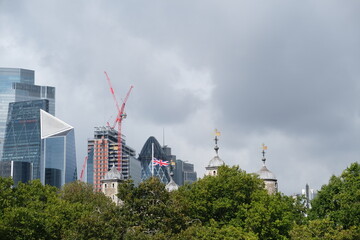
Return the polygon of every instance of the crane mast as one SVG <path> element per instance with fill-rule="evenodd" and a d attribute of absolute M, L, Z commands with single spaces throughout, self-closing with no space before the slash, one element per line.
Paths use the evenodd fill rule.
<path fill-rule="evenodd" d="M 116 128 L 115 127 L 117 123 L 118 129 L 117 150 L 118 160 L 118 164 L 117 168 L 121 173 L 121 169 L 122 149 L 122 131 L 121 133 L 122 127 L 122 120 L 126 118 L 125 107 L 127 101 L 134 86 L 130 86 L 130 88 L 127 93 L 126 96 L 123 101 L 121 107 L 119 105 L 110 79 L 106 71 L 104 71 L 108 84 L 110 88 L 110 91 L 113 97 L 113 99 L 115 103 L 117 111 L 117 116 L 115 120 L 112 128 Z"/>
<path fill-rule="evenodd" d="M 80 177 L 80 181 L 83 181 L 84 174 L 86 165 L 87 164 L 88 156 L 86 156 L 84 160 L 84 161 L 81 172 Z"/>

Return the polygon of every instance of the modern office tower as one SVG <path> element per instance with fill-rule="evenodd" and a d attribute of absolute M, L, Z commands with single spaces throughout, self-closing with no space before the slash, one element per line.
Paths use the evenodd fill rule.
<path fill-rule="evenodd" d="M 278 185 L 276 176 L 269 170 L 267 168 L 265 164 L 266 160 L 265 155 L 265 151 L 267 148 L 267 146 L 263 145 L 263 149 L 262 153 L 263 155 L 262 162 L 263 160 L 263 165 L 261 169 L 256 173 L 259 177 L 259 178 L 263 180 L 265 184 L 265 188 L 268 192 L 270 194 L 274 194 L 278 192 Z"/>
<path fill-rule="evenodd" d="M 10 103 L 9 105 L 8 118 L 6 126 L 6 131 L 3 149 L 2 162 L 9 162 L 13 161 L 18 162 L 25 162 L 32 163 L 33 167 L 33 179 L 40 179 L 40 160 L 42 155 L 41 150 L 42 149 L 40 131 L 40 109 L 47 111 L 49 110 L 49 101 L 45 99 L 42 100 L 38 100 L 18 102 Z"/>
<path fill-rule="evenodd" d="M 197 174 L 194 170 L 194 165 L 190 163 L 184 162 L 183 166 L 184 178 L 184 184 L 189 183 L 191 183 L 197 181 Z"/>
<path fill-rule="evenodd" d="M 21 182 L 25 183 L 31 180 L 32 178 L 32 172 L 33 166 L 32 168 L 32 163 L 26 162 L 9 161 L 7 162 L 0 162 L 0 176 L 5 177 L 10 177 L 12 178 L 14 182 L 14 186 L 17 186 L 19 182 Z"/>
<path fill-rule="evenodd" d="M 185 162 L 179 159 L 176 161 L 174 172 L 174 176 L 173 177 L 175 182 L 180 186 L 184 185 L 185 184 L 195 182 L 197 179 L 197 174 L 194 170 L 194 165 L 190 163 Z"/>
<path fill-rule="evenodd" d="M 0 68 L 0 133 L 0 157 L 2 156 L 2 152 L 3 148 L 6 125 L 9 103 L 14 102 L 31 100 L 44 99 L 49 99 L 49 112 L 54 115 L 55 113 L 55 88 L 46 86 L 39 86 L 34 84 L 34 71 L 30 70 L 23 69 L 17 68 Z"/>
<path fill-rule="evenodd" d="M 171 151 L 171 148 L 166 145 L 165 144 L 162 148 L 167 157 L 167 158 L 171 160 L 171 162 L 175 162 L 176 160 L 176 155 L 173 155 Z"/>
<path fill-rule="evenodd" d="M 118 169 L 118 132 L 114 129 L 110 127 L 96 127 L 94 133 L 94 138 L 88 140 L 88 151 L 87 174 L 87 182 L 93 184 L 95 191 L 101 191 L 101 181 L 104 177 L 106 173 L 110 170 L 113 164 Z M 126 145 L 126 140 L 124 135 L 122 135 L 122 157 L 121 162 L 120 171 L 124 180 L 131 178 L 131 161 L 138 161 L 134 158 L 135 154 L 135 150 L 130 147 Z"/>
<path fill-rule="evenodd" d="M 156 138 L 152 136 L 147 139 L 139 155 L 139 159 L 141 163 L 141 179 L 142 181 L 152 176 L 156 176 L 157 177 L 165 184 L 166 184 L 170 181 L 170 177 L 168 167 L 168 166 L 161 165 L 163 166 L 158 165 L 152 166 L 152 157 L 156 158 L 156 159 L 164 161 L 169 161 L 170 163 L 170 160 L 163 150 Z"/>
<path fill-rule="evenodd" d="M 42 150 L 42 168 L 40 171 L 40 178 L 44 184 L 48 184 L 53 186 L 60 187 L 65 184 L 77 180 L 77 174 L 75 140 L 74 128 L 61 120 L 42 110 L 40 110 L 41 128 Z"/>
<path fill-rule="evenodd" d="M 6 167 L 6 162 L 14 162 L 14 166 L 19 168 L 29 167 L 25 164 L 21 165 L 20 163 L 27 163 L 31 164 L 31 179 L 40 179 L 43 184 L 48 184 L 59 187 L 68 182 L 76 180 L 76 163 L 75 148 L 74 129 L 69 125 L 65 123 L 46 112 L 49 108 L 49 100 L 43 99 L 41 100 L 34 100 L 10 103 L 5 137 L 4 148 L 2 159 L 2 165 Z M 7 176 L 11 175 L 17 177 L 13 170 L 9 171 L 3 168 L 2 175 Z M 25 176 L 18 176 L 26 182 L 28 174 L 26 172 Z M 17 174 L 22 170 L 18 169 Z"/>
<path fill-rule="evenodd" d="M 170 147 L 166 145 L 162 147 L 162 148 L 168 160 L 169 158 L 171 162 L 171 166 L 169 167 L 170 173 L 170 174 L 173 173 L 172 178 L 177 185 L 181 186 L 185 184 L 186 183 L 191 183 L 197 180 L 197 174 L 194 170 L 194 165 L 190 163 L 188 163 L 178 159 L 176 159 L 176 155 L 173 155 Z"/>

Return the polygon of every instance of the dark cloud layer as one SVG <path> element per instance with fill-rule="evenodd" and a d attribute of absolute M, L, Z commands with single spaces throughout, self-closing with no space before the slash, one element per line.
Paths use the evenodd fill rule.
<path fill-rule="evenodd" d="M 187 1 L 175 2 L 157 1 L 77 1 L 66 4 L 62 1 L 0 1 L 0 66 L 29 68 L 36 70 L 37 83 L 57 87 L 57 115 L 76 127 L 78 157 L 81 162 L 86 152 L 86 139 L 92 135 L 93 127 L 104 124 L 117 114 L 103 74 L 104 69 L 109 73 L 119 100 L 124 96 L 132 83 L 135 87 L 127 105 L 128 118 L 124 124 L 124 130 L 129 144 L 139 151 L 148 136 L 155 135 L 161 143 L 162 128 L 167 129 L 167 142 L 179 158 L 193 162 L 201 176 L 204 172 L 204 168 L 213 154 L 211 137 L 212 129 L 219 128 L 222 132 L 220 154 L 229 165 L 237 164 L 249 171 L 256 171 L 260 166 L 260 144 L 265 141 L 269 146 L 268 161 L 269 168 L 278 176 L 280 189 L 286 193 L 298 192 L 307 183 L 316 188 L 327 182 L 331 174 L 338 174 L 350 163 L 359 160 L 360 101 L 359 70 L 360 56 L 359 1 Z"/>

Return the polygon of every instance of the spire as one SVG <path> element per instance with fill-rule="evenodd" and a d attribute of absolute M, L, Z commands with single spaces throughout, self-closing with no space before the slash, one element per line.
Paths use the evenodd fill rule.
<path fill-rule="evenodd" d="M 214 149 L 216 153 L 217 157 L 218 156 L 218 152 L 219 148 L 217 142 L 218 144 L 218 136 L 220 136 L 220 132 L 216 129 L 215 130 L 215 137 L 214 142 L 215 140 L 215 145 Z"/>
<path fill-rule="evenodd" d="M 262 147 L 263 150 L 262 151 L 263 159 L 262 157 L 263 165 L 264 167 L 265 165 L 266 160 L 265 155 L 266 152 L 264 151 L 267 150 L 267 147 L 263 142 Z"/>
<path fill-rule="evenodd" d="M 278 190 L 277 179 L 275 175 L 269 170 L 267 168 L 265 164 L 266 160 L 265 153 L 266 155 L 267 146 L 264 144 L 262 144 L 262 153 L 263 157 L 262 159 L 263 165 L 259 171 L 255 173 L 259 176 L 259 178 L 263 180 L 265 184 L 265 188 L 268 192 L 269 194 L 273 194 L 277 192 Z"/>

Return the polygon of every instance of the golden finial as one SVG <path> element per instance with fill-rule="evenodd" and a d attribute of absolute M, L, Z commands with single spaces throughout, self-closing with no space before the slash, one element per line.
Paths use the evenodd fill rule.
<path fill-rule="evenodd" d="M 216 136 L 220 136 L 221 134 L 216 128 L 214 133 L 215 135 Z"/>
<path fill-rule="evenodd" d="M 268 147 L 263 143 L 262 145 L 262 149 L 265 150 L 267 150 Z"/>

